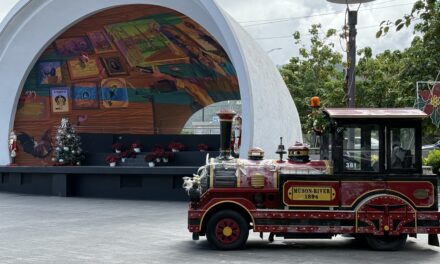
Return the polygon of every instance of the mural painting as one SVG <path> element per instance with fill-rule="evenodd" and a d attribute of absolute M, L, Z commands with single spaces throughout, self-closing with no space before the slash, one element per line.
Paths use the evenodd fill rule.
<path fill-rule="evenodd" d="M 19 138 L 19 146 L 22 150 L 15 161 L 20 165 L 51 165 L 50 155 L 53 150 L 53 138 L 56 133 L 55 128 L 59 125 L 61 118 L 66 117 L 75 125 L 78 133 L 151 135 L 156 134 L 178 134 L 188 119 L 198 110 L 213 103 L 228 100 L 239 100 L 240 96 L 236 72 L 228 56 L 223 49 L 207 31 L 191 19 L 177 12 L 163 7 L 147 5 L 130 5 L 110 9 L 91 16 L 68 29 L 46 48 L 27 77 L 17 107 L 14 129 Z"/>

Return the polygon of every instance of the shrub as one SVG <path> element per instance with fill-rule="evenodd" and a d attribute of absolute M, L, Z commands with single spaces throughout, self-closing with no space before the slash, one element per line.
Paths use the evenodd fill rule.
<path fill-rule="evenodd" d="M 440 175 L 440 170 L 439 172 L 440 166 L 440 150 L 433 150 L 428 153 L 427 157 L 423 159 L 423 164 L 425 165 L 432 166 L 433 168 L 433 172 L 438 175 Z"/>

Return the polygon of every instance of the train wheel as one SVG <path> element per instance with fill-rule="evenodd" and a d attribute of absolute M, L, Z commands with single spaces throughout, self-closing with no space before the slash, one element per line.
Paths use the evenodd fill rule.
<path fill-rule="evenodd" d="M 401 249 L 405 246 L 407 238 L 407 237 L 406 233 L 405 235 L 393 236 L 385 235 L 383 236 L 367 235 L 366 238 L 367 243 L 372 249 L 382 251 L 396 251 Z"/>
<path fill-rule="evenodd" d="M 207 238 L 210 244 L 214 249 L 227 250 L 233 250 L 240 249 L 246 242 L 248 238 L 249 232 L 249 225 L 241 214 L 231 210 L 225 210 L 215 213 L 209 220 L 207 226 L 206 232 Z"/>

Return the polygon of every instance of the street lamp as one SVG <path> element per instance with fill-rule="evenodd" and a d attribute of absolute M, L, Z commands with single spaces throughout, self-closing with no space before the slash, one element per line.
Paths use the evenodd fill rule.
<path fill-rule="evenodd" d="M 349 4 L 361 4 L 374 1 L 376 0 L 326 0 L 329 2 L 339 4 L 343 4 L 347 5 L 348 21 L 349 35 L 348 42 L 347 55 L 348 69 L 346 75 L 346 87 L 348 94 L 348 108 L 355 108 L 355 91 L 356 87 L 355 82 L 356 58 L 356 40 L 357 32 L 356 28 L 357 22 L 358 10 L 350 10 Z"/>

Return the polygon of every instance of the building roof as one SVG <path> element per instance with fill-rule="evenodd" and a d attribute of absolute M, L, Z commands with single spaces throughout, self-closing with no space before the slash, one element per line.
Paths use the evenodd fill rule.
<path fill-rule="evenodd" d="M 422 119 L 428 116 L 422 111 L 418 109 L 408 108 L 325 108 L 324 112 L 328 113 L 331 118 L 378 118 L 397 119 L 402 118 L 409 119 L 407 118 L 418 119 Z"/>

